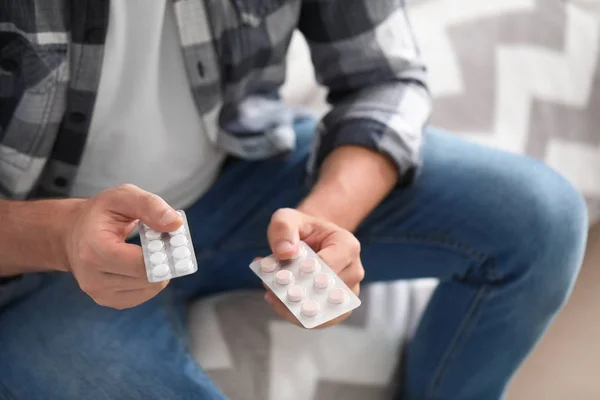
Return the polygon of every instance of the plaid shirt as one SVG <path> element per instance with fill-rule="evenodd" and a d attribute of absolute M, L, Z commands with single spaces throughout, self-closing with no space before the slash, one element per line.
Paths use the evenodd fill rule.
<path fill-rule="evenodd" d="M 294 29 L 299 28 L 308 41 L 318 80 L 328 88 L 332 109 L 319 124 L 316 145 L 308 167 L 311 177 L 326 156 L 337 146 L 358 145 L 386 153 L 396 164 L 402 178 L 410 179 L 418 166 L 423 127 L 430 114 L 430 99 L 425 82 L 425 71 L 408 24 L 402 0 L 171 0 L 175 12 L 186 69 L 197 108 L 211 140 L 228 153 L 246 159 L 260 159 L 293 150 L 294 136 L 290 118 L 273 118 L 273 123 L 263 129 L 254 130 L 237 123 L 249 99 L 276 99 L 278 90 L 284 80 L 285 57 Z M 68 195 L 85 147 L 99 84 L 110 2 L 106 0 L 1 0 L 0 5 L 0 195 L 6 198 L 19 199 Z"/>

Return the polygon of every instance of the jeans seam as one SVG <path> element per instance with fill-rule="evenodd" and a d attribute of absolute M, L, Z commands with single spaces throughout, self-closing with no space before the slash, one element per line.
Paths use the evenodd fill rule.
<path fill-rule="evenodd" d="M 481 306 L 490 293 L 490 287 L 484 284 L 479 290 L 476 295 L 469 310 L 461 322 L 454 337 L 445 352 L 436 368 L 427 391 L 426 399 L 434 399 L 442 384 L 451 361 L 456 358 L 457 353 L 465 339 L 472 330 L 478 317 L 480 315 Z"/>

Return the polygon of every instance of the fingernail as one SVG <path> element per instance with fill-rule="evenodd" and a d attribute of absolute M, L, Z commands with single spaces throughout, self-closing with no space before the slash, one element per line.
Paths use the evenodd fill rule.
<path fill-rule="evenodd" d="M 164 225 L 168 225 L 177 221 L 180 217 L 180 216 L 176 211 L 172 210 L 167 210 L 169 211 L 165 212 L 161 218 L 160 222 Z"/>
<path fill-rule="evenodd" d="M 293 250 L 293 245 L 291 242 L 287 241 L 281 241 L 276 244 L 274 249 L 276 253 L 287 253 Z"/>

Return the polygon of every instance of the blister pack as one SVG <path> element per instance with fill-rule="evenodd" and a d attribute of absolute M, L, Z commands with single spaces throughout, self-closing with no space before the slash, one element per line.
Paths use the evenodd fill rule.
<path fill-rule="evenodd" d="M 142 250 L 146 269 L 147 277 L 149 282 L 159 282 L 191 274 L 197 271 L 198 267 L 188 225 L 187 219 L 184 211 L 180 210 L 177 212 L 183 217 L 184 223 L 178 230 L 167 233 L 156 232 L 144 224 L 140 222 L 138 226 Z"/>
<path fill-rule="evenodd" d="M 301 241 L 298 253 L 291 260 L 278 260 L 272 255 L 256 261 L 250 264 L 251 269 L 274 293 L 286 306 L 305 328 L 313 328 L 338 317 L 360 306 L 361 301 L 323 260 L 305 243 Z"/>

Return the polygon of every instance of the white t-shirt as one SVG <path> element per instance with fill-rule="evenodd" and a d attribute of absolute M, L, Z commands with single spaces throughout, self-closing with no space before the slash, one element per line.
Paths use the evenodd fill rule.
<path fill-rule="evenodd" d="M 103 190 L 124 183 L 132 183 L 161 196 L 175 208 L 183 208 L 201 196 L 214 181 L 225 155 L 213 146 L 209 140 L 193 100 L 185 69 L 173 10 L 169 0 L 112 0 L 101 79 L 87 144 L 82 161 L 71 195 L 75 197 L 90 197 Z"/>

